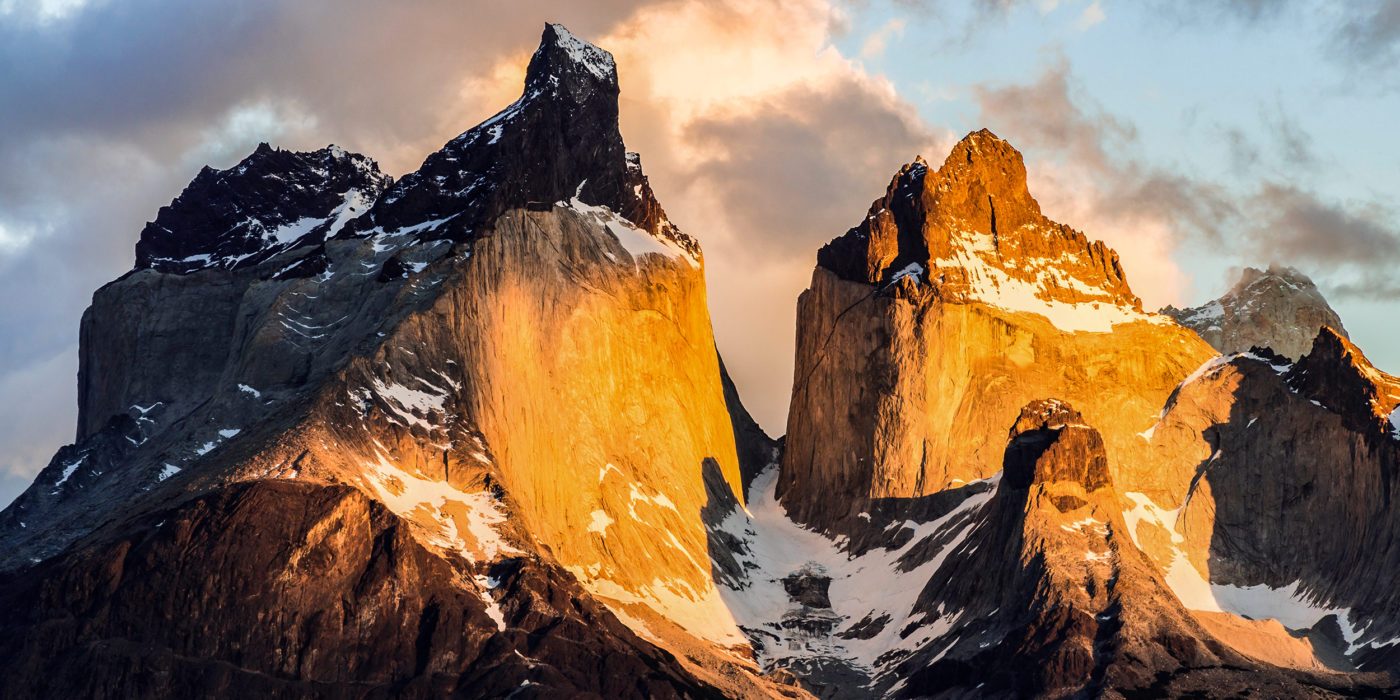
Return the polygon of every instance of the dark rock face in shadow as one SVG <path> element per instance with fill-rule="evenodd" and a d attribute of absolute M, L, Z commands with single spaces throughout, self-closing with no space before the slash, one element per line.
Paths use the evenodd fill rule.
<path fill-rule="evenodd" d="M 1309 354 L 1293 365 L 1266 351 L 1237 356 L 1188 386 L 1169 405 L 1163 424 L 1206 441 L 1210 456 L 1198 465 L 1185 492 L 1184 522 L 1208 525 L 1209 577 L 1213 584 L 1293 590 L 1294 597 L 1320 608 L 1346 611 L 1323 616 L 1318 629 L 1295 631 L 1310 638 L 1333 667 L 1392 672 L 1398 665 L 1389 641 L 1400 635 L 1400 594 L 1392 583 L 1400 566 L 1394 535 L 1400 528 L 1395 475 L 1400 462 L 1400 446 L 1386 417 L 1400 401 L 1395 380 L 1377 371 L 1353 345 L 1331 329 L 1322 328 Z M 1347 660 L 1334 656 L 1354 646 Z M 1197 406 L 1214 406 L 1211 412 L 1198 412 Z"/>
<path fill-rule="evenodd" d="M 774 440 L 757 424 L 743 404 L 736 387 L 729 375 L 721 357 L 720 364 L 720 371 L 726 405 L 729 412 L 734 433 L 745 499 L 749 498 L 748 489 L 754 478 L 765 469 L 777 463 L 780 458 L 781 440 Z"/>
<path fill-rule="evenodd" d="M 290 482 L 249 482 L 101 532 L 37 568 L 0 583 L 0 655 L 8 661 L 0 679 L 0 696 L 17 698 L 253 696 L 268 697 L 503 697 L 524 687 L 530 696 L 719 697 L 681 668 L 670 655 L 637 638 L 556 566 L 534 556 L 501 561 L 479 573 L 465 560 L 444 558 L 417 544 L 404 523 L 378 503 L 349 488 Z M 495 584 L 494 592 L 472 581 L 475 572 Z"/>

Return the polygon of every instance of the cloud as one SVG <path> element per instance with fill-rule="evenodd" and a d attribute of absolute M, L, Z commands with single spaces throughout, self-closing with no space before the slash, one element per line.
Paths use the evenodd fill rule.
<path fill-rule="evenodd" d="M 1030 188 L 1047 216 L 1085 231 L 1089 237 L 1103 240 L 1118 252 L 1132 288 L 1150 309 L 1189 299 L 1190 279 L 1170 258 L 1180 244 L 1179 230 L 1188 223 L 1210 231 L 1212 199 L 1196 199 L 1201 192 L 1190 181 L 1151 169 L 1123 155 L 1129 153 L 1138 135 L 1132 125 L 1104 112 L 1076 94 L 1067 59 L 1058 54 L 1051 57 L 1042 73 L 1030 84 L 977 85 L 972 92 L 980 110 L 980 122 L 1017 147 L 1029 150 L 1027 165 Z"/>
<path fill-rule="evenodd" d="M 1313 194 L 1290 185 L 1270 182 L 1265 184 L 1251 200 L 1251 206 L 1259 216 L 1259 223 L 1249 231 L 1251 243 L 1259 253 L 1285 259 L 1302 259 L 1325 265 L 1351 265 L 1369 268 L 1383 265 L 1389 271 L 1400 258 L 1400 232 L 1394 227 L 1395 213 L 1373 205 L 1350 206 L 1326 203 Z"/>
<path fill-rule="evenodd" d="M 1371 0 L 1367 2 L 1348 3 L 1347 7 L 1351 13 L 1336 31 L 1334 44 L 1342 55 L 1354 61 L 1365 64 L 1388 67 L 1393 65 L 1400 47 L 1400 3 L 1395 0 Z"/>
<path fill-rule="evenodd" d="M 1062 158 L 1099 171 L 1111 169 L 1112 163 L 1109 152 L 1136 138 L 1136 132 L 1131 125 L 1101 111 L 1082 107 L 1077 100 L 1071 83 L 1069 62 L 1063 54 L 1054 54 L 1034 82 L 1027 84 L 974 85 L 973 96 L 980 110 L 983 123 L 996 125 L 1014 136 L 1015 140 L 1038 146 Z"/>
<path fill-rule="evenodd" d="M 1086 31 L 1090 28 L 1100 23 L 1106 19 L 1106 15 L 1102 8 L 1099 0 L 1094 0 L 1080 14 L 1075 23 L 1076 28 L 1080 31 Z"/>
<path fill-rule="evenodd" d="M 0 396 L 7 398 L 0 406 L 0 442 L 9 448 L 0 452 L 0 482 L 7 477 L 31 477 L 49 462 L 57 446 L 72 440 L 76 421 L 76 405 L 70 392 L 55 391 L 54 386 L 65 386 L 76 382 L 77 366 L 77 346 L 68 346 L 52 357 L 23 367 L 23 371 L 8 373 L 0 378 Z M 54 418 L 68 418 L 64 422 Z"/>
<path fill-rule="evenodd" d="M 1312 136 L 1301 128 L 1293 118 L 1287 114 L 1281 102 L 1277 102 L 1270 108 L 1264 108 L 1261 118 L 1276 143 L 1278 152 L 1285 165 L 1291 168 L 1308 170 L 1315 169 L 1319 163 L 1319 159 L 1314 150 Z"/>
<path fill-rule="evenodd" d="M 1266 137 L 1274 146 L 1265 154 L 1250 136 L 1237 128 L 1219 132 L 1235 169 L 1249 176 L 1244 183 L 1224 182 L 1153 164 L 1138 156 L 1136 130 L 1077 94 L 1067 61 L 1055 55 L 1037 79 L 1028 84 L 984 85 L 974 89 L 983 122 L 1005 139 L 1028 150 L 1028 172 L 1032 188 L 1047 215 L 1103 240 L 1119 252 L 1130 282 L 1149 308 L 1190 301 L 1190 278 L 1169 260 L 1186 247 L 1237 256 L 1259 264 L 1277 262 L 1307 268 L 1340 297 L 1400 298 L 1400 290 L 1390 279 L 1400 258 L 1400 216 L 1374 201 L 1334 201 L 1302 185 L 1298 174 L 1315 171 L 1320 165 L 1310 137 L 1278 104 L 1260 109 Z M 1271 168 L 1257 172 L 1265 159 Z"/>
<path fill-rule="evenodd" d="M 1157 15 L 1186 28 L 1215 27 L 1225 23 L 1251 31 L 1287 18 L 1301 26 L 1313 27 L 1323 50 L 1349 67 L 1364 66 L 1384 69 L 1393 65 L 1400 51 L 1400 0 L 1357 0 L 1339 3 L 1301 2 L 1297 0 L 1158 0 L 1151 4 Z M 1366 75 L 1365 85 L 1392 89 L 1399 85 L 1388 73 Z"/>
<path fill-rule="evenodd" d="M 861 57 L 865 59 L 871 59 L 881 56 L 885 51 L 891 38 L 902 38 L 906 24 L 906 20 L 902 18 L 893 18 L 875 32 L 866 37 L 861 49 Z"/>
<path fill-rule="evenodd" d="M 1292 10 L 1296 0 L 1157 0 L 1149 5 L 1161 16 L 1169 18 L 1181 25 L 1214 25 L 1224 21 L 1233 21 L 1249 26 L 1271 21 Z"/>

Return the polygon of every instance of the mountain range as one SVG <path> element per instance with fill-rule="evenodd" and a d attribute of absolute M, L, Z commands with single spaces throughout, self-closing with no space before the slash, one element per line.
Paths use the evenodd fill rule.
<path fill-rule="evenodd" d="M 786 434 L 774 440 L 751 418 L 714 345 L 700 241 L 672 224 L 620 134 L 614 57 L 557 25 L 546 25 L 518 100 L 429 155 L 418 170 L 394 180 L 367 157 L 332 146 L 303 154 L 262 145 L 230 170 L 205 169 L 141 231 L 133 270 L 98 290 L 81 323 L 78 431 L 0 520 L 0 697 L 200 697 L 429 698 L 1385 697 L 1400 693 L 1400 381 L 1371 365 L 1310 279 L 1292 268 L 1247 269 L 1226 296 L 1194 309 L 1144 310 L 1112 249 L 1042 214 L 1017 149 L 985 129 L 966 136 L 939 165 L 917 158 L 899 170 L 856 224 L 818 250 L 810 284 L 798 299 L 795 366 Z"/>

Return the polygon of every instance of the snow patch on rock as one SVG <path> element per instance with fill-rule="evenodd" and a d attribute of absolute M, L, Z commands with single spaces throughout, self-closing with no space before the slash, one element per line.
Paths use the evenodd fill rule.
<path fill-rule="evenodd" d="M 689 252 L 677 244 L 654 235 L 613 212 L 609 207 L 585 204 L 575 196 L 566 201 L 555 202 L 557 207 L 570 209 L 604 226 L 617 240 L 633 259 L 634 268 L 644 256 L 657 255 L 674 260 L 682 260 L 698 270 L 700 262 Z"/>
<path fill-rule="evenodd" d="M 1117 325 L 1138 322 L 1173 324 L 1173 320 L 1165 316 L 1147 313 L 1117 301 L 1109 291 L 1092 287 L 1064 271 L 1060 259 L 1028 258 L 1019 263 L 1019 269 L 1034 280 L 1030 281 L 1013 276 L 993 261 L 998 253 L 992 236 L 970 231 L 954 235 L 954 244 L 949 257 L 930 260 L 930 279 L 942 282 L 941 273 L 955 268 L 965 273 L 968 286 L 968 298 L 1008 311 L 1041 315 L 1059 329 L 1066 332 L 1108 333 Z M 1073 303 L 1055 300 L 1053 292 L 1058 289 L 1068 289 L 1096 300 Z"/>
<path fill-rule="evenodd" d="M 502 538 L 497 529 L 507 518 L 494 494 L 488 491 L 463 492 L 445 482 L 426 479 L 397 466 L 382 450 L 378 450 L 375 459 L 365 464 L 364 474 L 372 490 L 372 494 L 398 515 L 421 526 L 431 544 L 458 552 L 474 562 L 479 556 L 491 562 L 504 554 L 521 554 L 519 550 Z"/>
<path fill-rule="evenodd" d="M 895 523 L 914 532 L 904 545 L 895 549 L 874 549 L 854 558 L 842 549 L 842 544 L 794 523 L 776 498 L 777 467 L 771 467 L 756 478 L 750 488 L 751 501 L 747 510 L 736 510 L 718 527 L 745 542 L 748 551 L 738 556 L 749 575 L 737 587 L 720 590 L 739 625 L 771 639 L 757 655 L 764 669 L 789 659 L 836 659 L 851 665 L 875 679 L 909 653 L 947 636 L 963 621 L 961 611 L 941 610 L 933 620 L 913 611 L 921 590 L 952 553 L 961 549 L 976 523 L 975 513 L 992 498 L 1000 473 L 981 481 L 992 487 L 973 495 L 949 513 L 933 521 Z M 782 579 L 804 572 L 830 577 L 830 610 L 813 610 L 791 600 Z M 916 546 L 934 536 L 948 541 L 935 555 L 910 571 L 901 571 L 898 561 Z M 818 634 L 784 622 L 813 612 L 830 618 L 832 634 Z M 869 639 L 844 639 L 833 633 L 866 620 L 884 620 L 883 626 Z M 881 585 L 870 585 L 874 574 Z"/>
<path fill-rule="evenodd" d="M 607 52 L 590 43 L 578 38 L 562 25 L 558 24 L 551 25 L 557 36 L 555 44 L 564 50 L 572 62 L 587 69 L 593 76 L 600 80 L 607 80 L 617 72 L 613 57 Z"/>

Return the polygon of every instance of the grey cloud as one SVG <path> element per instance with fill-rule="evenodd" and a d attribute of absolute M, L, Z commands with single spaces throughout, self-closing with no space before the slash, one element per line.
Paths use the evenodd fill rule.
<path fill-rule="evenodd" d="M 1180 233 L 1195 236 L 1212 246 L 1223 247 L 1229 236 L 1229 223 L 1238 217 L 1239 209 L 1228 191 L 1215 183 L 1198 180 L 1187 175 L 1149 167 L 1136 162 L 1130 162 L 1104 172 L 1106 177 L 1116 184 L 1111 186 L 1103 204 L 1104 211 L 1112 215 L 1127 216 L 1145 212 L 1174 223 Z"/>
<path fill-rule="evenodd" d="M 1069 75 L 1069 62 L 1061 55 L 1055 58 L 1035 82 L 1024 85 L 974 86 L 974 97 L 981 110 L 984 121 L 995 131 L 999 129 L 1015 135 L 1016 139 L 1050 149 L 1078 163 L 1100 170 L 1111 168 L 1113 159 L 1108 153 L 1136 137 L 1133 127 L 1105 113 L 1087 111 L 1075 102 Z"/>
<path fill-rule="evenodd" d="M 772 249 L 773 254 L 812 256 L 817 248 L 859 221 L 868 205 L 882 194 L 884 185 L 902 164 L 914 160 L 916 150 L 934 141 L 934 135 L 902 109 L 887 103 L 853 78 L 819 90 L 802 86 L 768 98 L 762 108 L 744 116 L 703 119 L 691 124 L 682 137 L 718 155 L 686 173 L 693 183 L 721 192 L 730 209 L 725 213 L 735 230 L 764 233 L 747 243 Z"/>
<path fill-rule="evenodd" d="M 1242 129 L 1234 128 L 1223 129 L 1222 136 L 1229 150 L 1232 170 L 1239 176 L 1250 172 L 1259 164 L 1261 156 L 1259 149 Z"/>
<path fill-rule="evenodd" d="M 501 54 L 531 49 L 544 19 L 561 19 L 585 35 L 604 31 L 640 3 L 602 1 L 557 7 L 541 1 L 521 3 L 462 3 L 445 0 L 393 5 L 366 1 L 281 3 L 270 0 L 189 3 L 167 0 L 97 3 L 71 20 L 38 30 L 20 23 L 0 23 L 0 65 L 7 65 L 0 87 L 9 99 L 0 101 L 0 122 L 26 136 L 91 133 L 138 142 L 158 155 L 169 156 L 232 107 L 251 100 L 293 99 L 324 118 L 319 137 L 343 139 L 347 148 L 388 140 L 423 140 L 425 133 L 444 141 L 455 133 L 441 131 L 444 111 L 456 105 L 463 76 L 484 74 Z"/>
<path fill-rule="evenodd" d="M 1237 22 L 1244 26 L 1251 26 L 1274 20 L 1295 8 L 1296 0 L 1157 0 L 1150 4 L 1157 15 L 1182 25 L 1217 24 L 1223 21 Z"/>
<path fill-rule="evenodd" d="M 717 341 L 749 410 L 772 434 L 783 432 L 792 381 L 792 330 L 795 325 L 796 296 L 811 275 L 817 248 L 855 224 L 901 166 L 921 153 L 931 159 L 943 156 L 930 150 L 949 138 L 931 132 L 915 118 L 912 106 L 894 102 L 872 85 L 850 77 L 827 82 L 820 88 L 802 85 L 766 97 L 762 103 L 742 113 L 701 118 L 686 124 L 678 138 L 655 129 L 667 120 L 649 117 L 645 110 L 658 107 L 624 102 L 623 131 L 630 147 L 642 151 L 643 164 L 671 219 L 705 246 L 709 296 Z M 685 145 L 685 153 L 671 150 Z"/>
<path fill-rule="evenodd" d="M 1372 206 L 1350 206 L 1327 203 L 1310 193 L 1286 184 L 1266 183 L 1250 202 L 1260 223 L 1249 231 L 1252 242 L 1258 251 L 1278 260 L 1306 260 L 1325 265 L 1351 265 L 1367 268 L 1382 266 L 1388 268 L 1400 261 L 1400 234 L 1390 222 L 1395 221 L 1394 214 Z"/>
<path fill-rule="evenodd" d="M 1400 0 L 1372 0 L 1368 2 L 1348 3 L 1348 8 L 1352 13 L 1336 32 L 1337 47 L 1346 56 L 1361 63 L 1389 68 L 1400 51 Z"/>
<path fill-rule="evenodd" d="M 1393 302 L 1400 299 L 1400 276 L 1393 271 L 1364 270 L 1343 281 L 1325 286 L 1326 296 L 1330 299 L 1349 301 L 1355 300 L 1366 301 Z"/>
<path fill-rule="evenodd" d="M 1301 129 L 1293 118 L 1286 114 L 1280 103 L 1264 109 L 1262 120 L 1268 127 L 1275 141 L 1284 164 L 1293 168 L 1308 169 L 1315 168 L 1319 163 L 1319 159 L 1313 149 L 1313 140 L 1311 135 Z"/>
<path fill-rule="evenodd" d="M 1234 207 L 1225 194 L 1209 183 L 1200 182 L 1187 175 L 1156 168 L 1131 157 L 1137 134 L 1132 126 L 1084 101 L 1077 101 L 1068 63 L 1058 56 L 1033 83 L 1022 85 L 977 86 L 974 91 L 982 123 L 1013 144 L 1032 149 L 1039 156 L 1065 161 L 1090 170 L 1102 192 L 1097 206 L 1102 215 L 1127 218 L 1149 213 L 1172 223 L 1179 229 L 1218 245 L 1224 238 L 1220 223 L 1234 214 Z"/>

